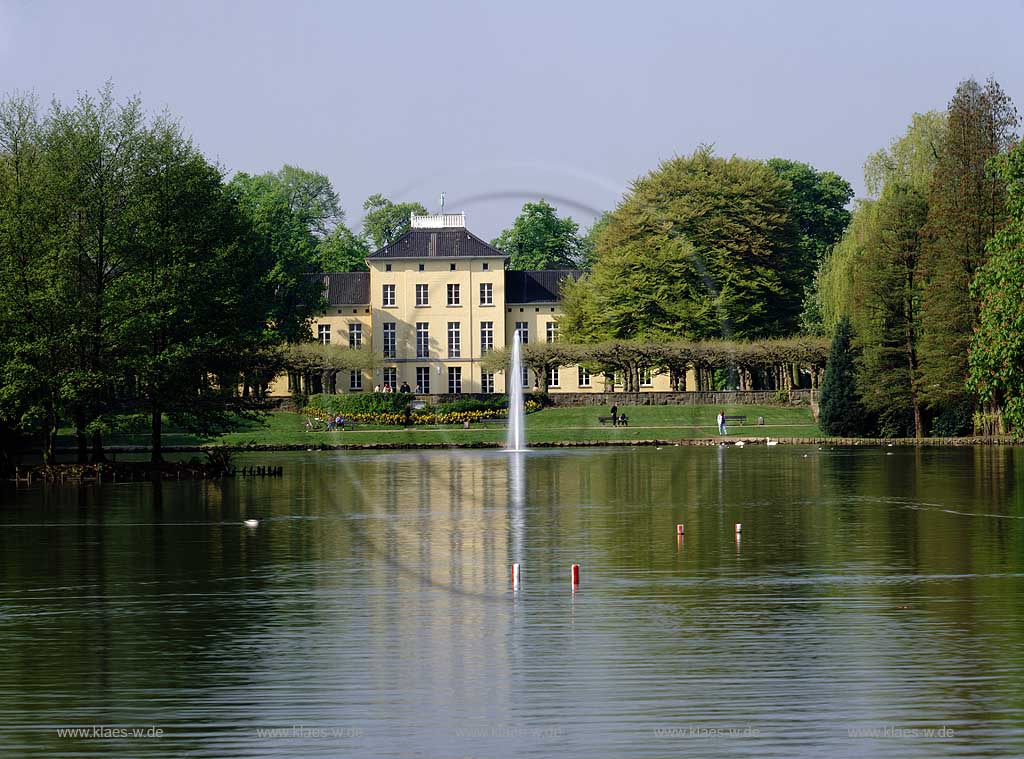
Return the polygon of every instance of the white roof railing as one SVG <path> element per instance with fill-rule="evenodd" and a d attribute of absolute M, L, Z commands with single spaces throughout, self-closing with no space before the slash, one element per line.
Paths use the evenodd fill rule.
<path fill-rule="evenodd" d="M 453 227 L 465 228 L 465 213 L 459 213 L 426 214 L 421 215 L 411 212 L 410 217 L 411 228 L 416 229 L 446 228 Z"/>

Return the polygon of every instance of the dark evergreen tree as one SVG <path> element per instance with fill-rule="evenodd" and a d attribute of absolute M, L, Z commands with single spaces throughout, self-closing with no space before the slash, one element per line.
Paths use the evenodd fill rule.
<path fill-rule="evenodd" d="M 857 390 L 855 368 L 857 353 L 853 343 L 854 332 L 848 317 L 843 317 L 837 325 L 831 348 L 821 392 L 820 413 L 820 424 L 823 431 L 829 435 L 852 437 L 865 434 L 869 428 L 867 412 L 860 400 Z"/>

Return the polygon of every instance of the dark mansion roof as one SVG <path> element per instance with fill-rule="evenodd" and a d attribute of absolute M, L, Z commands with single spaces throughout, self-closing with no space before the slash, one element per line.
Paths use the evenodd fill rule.
<path fill-rule="evenodd" d="M 561 285 L 566 279 L 577 280 L 586 272 L 576 269 L 555 270 L 505 271 L 505 301 L 509 303 L 556 302 L 561 300 Z"/>
<path fill-rule="evenodd" d="M 490 245 L 463 227 L 444 227 L 442 228 L 412 228 L 397 240 L 371 254 L 368 258 L 439 258 L 462 257 L 506 257 L 503 253 Z"/>
<path fill-rule="evenodd" d="M 358 304 L 370 304 L 370 272 L 342 272 L 340 273 L 326 273 L 322 275 L 324 282 L 324 294 L 330 306 Z"/>

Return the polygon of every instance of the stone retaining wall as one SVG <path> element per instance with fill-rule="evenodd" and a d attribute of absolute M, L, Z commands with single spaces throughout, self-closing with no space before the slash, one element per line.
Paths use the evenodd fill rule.
<path fill-rule="evenodd" d="M 812 400 L 812 394 L 817 392 L 809 389 L 798 389 L 789 391 L 787 401 L 780 400 L 780 395 L 785 396 L 786 392 L 770 391 L 675 392 L 609 393 L 550 393 L 549 400 L 553 406 L 601 406 L 676 405 L 710 405 L 719 406 L 742 405 L 808 405 Z"/>

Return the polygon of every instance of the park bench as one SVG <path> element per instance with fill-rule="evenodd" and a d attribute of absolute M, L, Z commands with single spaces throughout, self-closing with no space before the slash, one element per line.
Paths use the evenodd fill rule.
<path fill-rule="evenodd" d="M 493 427 L 506 427 L 508 423 L 508 417 L 496 417 L 494 418 L 481 419 L 480 422 L 483 428 L 486 429 L 490 426 Z"/>
<path fill-rule="evenodd" d="M 609 422 L 614 422 L 612 415 L 598 417 L 599 423 L 603 425 Z M 627 419 L 618 423 L 619 425 L 624 426 L 628 426 L 628 417 Z"/>
<path fill-rule="evenodd" d="M 727 424 L 733 422 L 742 425 L 746 423 L 747 417 L 744 415 L 735 415 L 733 416 L 724 416 L 724 419 Z"/>

